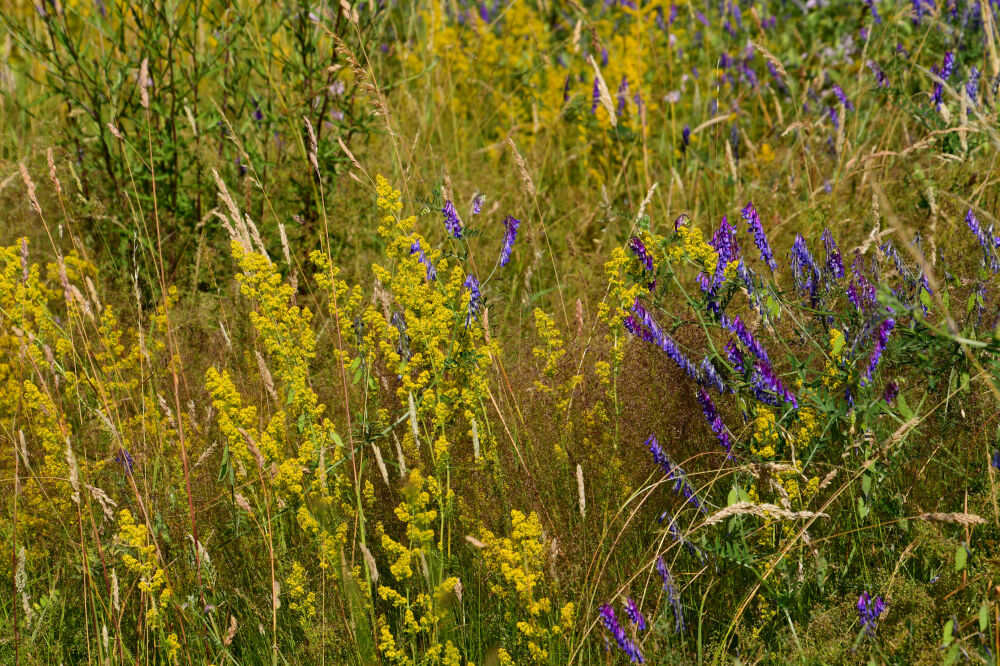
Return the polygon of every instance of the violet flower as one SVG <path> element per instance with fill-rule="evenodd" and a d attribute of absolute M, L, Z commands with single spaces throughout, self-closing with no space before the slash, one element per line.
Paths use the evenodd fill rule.
<path fill-rule="evenodd" d="M 741 212 L 744 219 L 747 223 L 748 231 L 753 234 L 755 244 L 760 252 L 760 257 L 769 267 L 773 271 L 777 269 L 776 264 L 758 214 L 752 202 L 748 202 Z"/>
<path fill-rule="evenodd" d="M 625 612 L 631 622 L 636 625 L 637 631 L 643 631 L 647 628 L 647 624 L 645 618 L 635 600 L 630 597 L 627 597 L 624 605 Z"/>
<path fill-rule="evenodd" d="M 890 318 L 886 318 L 879 326 L 877 332 L 875 345 L 862 377 L 861 384 L 865 385 L 872 379 L 872 374 L 876 368 L 887 345 L 888 337 L 895 325 L 895 321 Z"/>
<path fill-rule="evenodd" d="M 731 457 L 732 444 L 730 438 L 728 430 L 722 421 L 721 417 L 708 391 L 703 388 L 699 388 L 697 397 L 702 407 L 702 411 L 711 429 L 715 434 L 719 442 L 727 454 L 727 457 Z"/>
<path fill-rule="evenodd" d="M 503 222 L 505 229 L 500 256 L 500 267 L 506 266 L 510 261 L 512 249 L 516 240 L 520 221 L 509 215 L 504 218 Z"/>
<path fill-rule="evenodd" d="M 422 249 L 418 240 L 411 243 L 410 254 L 418 253 L 418 259 L 419 263 L 424 264 L 426 268 L 426 279 L 429 281 L 434 281 L 437 276 L 436 267 L 431 262 Z"/>
<path fill-rule="evenodd" d="M 791 403 L 794 409 L 798 407 L 797 399 L 783 384 L 769 363 L 763 361 L 758 359 L 754 365 L 756 372 L 755 384 L 760 388 L 773 393 L 780 397 L 785 402 Z"/>
<path fill-rule="evenodd" d="M 689 376 L 693 379 L 698 380 L 698 373 L 693 363 L 683 355 L 672 338 L 666 333 L 659 326 L 637 298 L 633 305 L 632 311 L 635 317 L 626 317 L 626 328 L 636 336 L 654 344 L 660 348 Z"/>
<path fill-rule="evenodd" d="M 474 318 L 478 321 L 478 311 L 482 304 L 482 298 L 480 290 L 480 285 L 478 279 L 473 275 L 469 273 L 462 287 L 470 291 L 470 298 L 466 320 L 466 328 Z"/>
<path fill-rule="evenodd" d="M 668 568 L 661 555 L 656 562 L 656 569 L 660 576 L 663 582 L 663 588 L 667 595 L 668 601 L 672 607 L 675 619 L 675 632 L 680 633 L 684 631 L 683 608 L 680 597 Z"/>
<path fill-rule="evenodd" d="M 652 256 L 648 253 L 647 249 L 641 239 L 634 235 L 629 241 L 628 245 L 637 258 L 645 267 L 646 271 L 652 271 L 654 267 L 654 262 Z"/>
<path fill-rule="evenodd" d="M 456 239 L 462 239 L 462 227 L 456 211 L 451 201 L 447 200 L 441 212 L 443 213 L 445 226 L 449 233 Z"/>
<path fill-rule="evenodd" d="M 654 461 L 661 469 L 668 480 L 674 482 L 673 493 L 682 495 L 688 502 L 704 513 L 708 513 L 707 507 L 701 502 L 692 486 L 687 482 L 684 470 L 670 460 L 669 456 L 664 452 L 655 436 L 651 435 L 645 443 L 651 454 Z"/>
<path fill-rule="evenodd" d="M 644 658 L 638 647 L 632 640 L 627 637 L 626 633 L 617 620 L 613 608 L 606 603 L 601 606 L 600 613 L 600 619 L 603 625 L 612 636 L 619 647 L 630 659 L 631 663 L 644 663 Z"/>
<path fill-rule="evenodd" d="M 841 253 L 833 238 L 830 230 L 825 228 L 821 237 L 824 243 L 826 255 L 826 262 L 824 271 L 828 278 L 839 279 L 844 277 L 845 271 Z"/>
<path fill-rule="evenodd" d="M 879 618 L 885 610 L 886 607 L 880 595 L 872 599 L 866 590 L 859 597 L 857 605 L 861 627 L 869 636 L 873 635 L 876 629 Z"/>

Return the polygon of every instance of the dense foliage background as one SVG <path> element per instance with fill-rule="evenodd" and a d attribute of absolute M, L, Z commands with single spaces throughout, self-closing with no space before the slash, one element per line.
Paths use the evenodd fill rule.
<path fill-rule="evenodd" d="M 1000 648 L 1000 309 L 998 196 L 1000 3 L 961 0 L 476 2 L 7 0 L 0 8 L 0 533 L 0 663 L 341 664 L 791 663 L 996 663 Z"/>

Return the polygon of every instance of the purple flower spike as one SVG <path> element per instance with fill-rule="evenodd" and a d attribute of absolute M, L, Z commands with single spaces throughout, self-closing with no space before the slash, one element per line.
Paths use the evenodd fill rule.
<path fill-rule="evenodd" d="M 119 447 L 118 452 L 115 457 L 115 462 L 121 465 L 126 473 L 130 475 L 132 474 L 134 462 L 133 458 L 127 450 L 123 447 Z"/>
<path fill-rule="evenodd" d="M 472 203 L 471 209 L 471 213 L 473 216 L 478 215 L 481 211 L 486 198 L 485 194 L 479 193 L 474 196 Z"/>
<path fill-rule="evenodd" d="M 877 331 L 875 345 L 861 381 L 861 385 L 865 385 L 872 379 L 872 374 L 876 368 L 887 345 L 888 338 L 895 325 L 895 321 L 890 318 L 886 318 L 880 325 Z"/>
<path fill-rule="evenodd" d="M 624 606 L 626 615 L 627 615 L 632 623 L 636 625 L 637 631 L 643 631 L 648 627 L 644 616 L 635 601 L 630 597 L 626 597 L 625 605 Z"/>
<path fill-rule="evenodd" d="M 644 663 L 644 658 L 638 647 L 632 640 L 628 638 L 625 631 L 621 626 L 615 616 L 614 610 L 609 604 L 605 603 L 601 608 L 600 615 L 600 619 L 603 625 L 612 636 L 619 647 L 630 659 L 631 663 Z"/>
<path fill-rule="evenodd" d="M 755 338 L 746 327 L 738 315 L 735 315 L 731 320 L 725 317 L 722 320 L 722 325 L 734 333 L 741 343 L 759 359 L 770 364 L 768 353 L 760 341 Z"/>
<path fill-rule="evenodd" d="M 716 435 L 719 442 L 727 454 L 727 457 L 731 457 L 732 442 L 731 442 L 728 430 L 724 424 L 710 395 L 704 388 L 700 388 L 697 396 L 702 408 L 703 413 L 711 429 Z"/>
<path fill-rule="evenodd" d="M 674 341 L 667 333 L 663 331 L 637 298 L 632 309 L 634 316 L 627 317 L 625 323 L 627 329 L 635 335 L 659 347 L 692 379 L 698 380 L 698 371 L 692 362 L 684 356 Z"/>
<path fill-rule="evenodd" d="M 866 65 L 871 71 L 875 77 L 877 87 L 882 88 L 888 88 L 890 84 L 888 77 L 884 71 L 879 65 L 878 63 L 870 59 L 866 63 Z"/>
<path fill-rule="evenodd" d="M 478 320 L 478 311 L 482 304 L 482 298 L 480 290 L 480 285 L 478 280 L 475 276 L 470 274 L 467 277 L 463 285 L 464 288 L 470 291 L 470 299 L 466 321 L 466 327 L 474 319 Z"/>
<path fill-rule="evenodd" d="M 654 264 L 653 259 L 641 239 L 638 237 L 633 236 L 629 241 L 628 245 L 637 258 L 645 267 L 646 271 L 652 271 L 654 268 Z"/>
<path fill-rule="evenodd" d="M 776 264 L 758 214 L 752 202 L 748 201 L 747 205 L 741 211 L 744 219 L 747 223 L 748 231 L 753 234 L 755 244 L 760 252 L 760 257 L 769 267 L 773 271 L 777 269 Z"/>
<path fill-rule="evenodd" d="M 816 301 L 818 286 L 819 270 L 809 251 L 805 240 L 800 234 L 796 234 L 796 239 L 790 253 L 790 264 L 795 284 L 797 290 L 810 294 L 812 300 Z"/>
<path fill-rule="evenodd" d="M 502 221 L 505 227 L 505 231 L 500 256 L 500 267 L 506 266 L 510 260 L 513 247 L 516 240 L 520 221 L 509 215 Z"/>
<path fill-rule="evenodd" d="M 418 261 L 426 267 L 426 279 L 429 281 L 433 281 L 437 278 L 436 268 L 430 261 L 422 249 L 420 245 L 419 241 L 414 241 L 411 246 L 410 251 L 410 255 L 418 253 Z"/>
<path fill-rule="evenodd" d="M 883 395 L 883 399 L 887 404 L 892 405 L 894 404 L 899 391 L 898 384 L 894 381 L 890 381 L 885 388 Z"/>
<path fill-rule="evenodd" d="M 661 555 L 657 560 L 655 566 L 663 582 L 663 588 L 673 609 L 675 620 L 675 632 L 680 633 L 684 631 L 683 608 L 680 597 L 668 568 Z"/>
<path fill-rule="evenodd" d="M 654 461 L 661 469 L 668 480 L 674 482 L 674 493 L 683 495 L 687 502 L 691 504 L 704 513 L 708 513 L 707 507 L 701 502 L 692 486 L 687 482 L 684 470 L 674 463 L 663 450 L 655 436 L 651 435 L 645 443 Z"/>
<path fill-rule="evenodd" d="M 840 86 L 835 83 L 832 87 L 833 92 L 835 96 L 841 104 L 843 104 L 846 110 L 853 110 L 854 107 Z"/>
<path fill-rule="evenodd" d="M 757 359 L 754 365 L 757 375 L 757 384 L 759 388 L 772 392 L 780 397 L 785 402 L 791 403 L 794 409 L 798 407 L 797 399 L 783 384 L 769 363 Z"/>
<path fill-rule="evenodd" d="M 870 636 L 874 635 L 879 618 L 885 610 L 886 607 L 880 595 L 872 599 L 866 590 L 859 597 L 857 607 L 859 614 L 859 619 L 862 629 Z"/>
<path fill-rule="evenodd" d="M 996 249 L 999 238 L 994 238 L 993 234 L 988 230 L 983 230 L 978 220 L 970 207 L 967 213 L 965 219 L 970 229 L 977 239 L 981 247 L 983 255 L 983 264 L 988 266 L 994 274 L 1000 271 L 1000 261 L 998 261 Z"/>
<path fill-rule="evenodd" d="M 456 239 L 462 239 L 462 227 L 456 211 L 452 203 L 449 199 L 442 210 L 444 217 L 444 224 L 449 233 Z"/>
<path fill-rule="evenodd" d="M 829 229 L 824 229 L 822 236 L 826 253 L 826 264 L 824 268 L 824 272 L 828 278 L 839 279 L 844 277 L 845 272 L 842 255 L 838 247 L 835 242 Z"/>

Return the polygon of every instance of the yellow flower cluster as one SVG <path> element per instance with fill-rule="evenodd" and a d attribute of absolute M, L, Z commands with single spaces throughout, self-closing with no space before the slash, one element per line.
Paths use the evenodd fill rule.
<path fill-rule="evenodd" d="M 547 643 L 553 635 L 560 633 L 561 627 L 557 624 L 548 627 L 545 621 L 552 608 L 552 603 L 542 590 L 545 579 L 543 570 L 545 545 L 539 520 L 535 513 L 526 516 L 518 510 L 511 510 L 511 537 L 498 537 L 488 530 L 482 529 L 482 540 L 485 545 L 483 555 L 486 566 L 498 578 L 490 584 L 490 591 L 506 604 L 508 617 L 518 628 L 519 646 L 526 650 L 531 662 L 542 663 L 548 658 L 549 650 Z M 562 609 L 561 617 L 572 622 L 574 610 L 571 605 Z"/>
<path fill-rule="evenodd" d="M 119 513 L 119 531 L 117 538 L 121 551 L 122 561 L 126 568 L 139 577 L 138 588 L 149 602 L 146 612 L 146 620 L 152 628 L 162 627 L 164 622 L 161 609 L 166 608 L 172 596 L 172 591 L 168 584 L 164 570 L 157 565 L 157 557 L 155 544 L 150 543 L 146 526 L 135 522 L 130 510 L 122 509 Z"/>

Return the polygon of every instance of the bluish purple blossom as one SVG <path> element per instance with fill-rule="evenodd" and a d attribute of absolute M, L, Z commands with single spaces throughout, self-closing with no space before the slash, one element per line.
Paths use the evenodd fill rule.
<path fill-rule="evenodd" d="M 889 81 L 888 77 L 884 71 L 879 65 L 878 63 L 870 59 L 866 63 L 866 65 L 871 71 L 875 77 L 877 87 L 881 88 L 885 88 L 889 87 Z"/>
<path fill-rule="evenodd" d="M 451 201 L 447 200 L 442 210 L 444 217 L 444 223 L 447 230 L 455 239 L 462 239 L 462 227 L 456 211 Z"/>
<path fill-rule="evenodd" d="M 899 391 L 898 384 L 894 381 L 890 381 L 886 386 L 883 393 L 883 398 L 886 403 L 890 405 L 894 404 Z"/>
<path fill-rule="evenodd" d="M 478 279 L 470 273 L 463 284 L 463 287 L 470 292 L 470 299 L 466 321 L 467 327 L 474 318 L 478 321 L 478 311 L 482 304 L 482 298 L 480 290 L 480 285 Z"/>
<path fill-rule="evenodd" d="M 636 644 L 628 637 L 616 618 L 614 611 L 610 604 L 605 603 L 601 606 L 600 615 L 600 619 L 603 625 L 612 636 L 619 647 L 629 658 L 632 663 L 644 663 L 644 657 Z"/>
<path fill-rule="evenodd" d="M 656 569 L 660 576 L 663 582 L 663 588 L 672 607 L 675 619 L 675 632 L 680 633 L 684 631 L 683 608 L 680 597 L 668 568 L 661 555 L 656 562 Z"/>
<path fill-rule="evenodd" d="M 869 636 L 873 635 L 877 627 L 878 620 L 884 611 L 886 607 L 880 595 L 877 595 L 873 600 L 865 590 L 859 597 L 857 605 L 861 627 Z"/>
<path fill-rule="evenodd" d="M 995 238 L 991 232 L 982 229 L 978 220 L 970 207 L 966 215 L 965 220 L 970 229 L 977 239 L 981 247 L 983 255 L 983 264 L 989 267 L 994 274 L 1000 271 L 1000 261 L 998 261 L 996 248 L 1000 243 L 997 242 L 1000 238 Z"/>
<path fill-rule="evenodd" d="M 785 402 L 791 403 L 794 409 L 798 407 L 797 399 L 783 384 L 769 363 L 758 359 L 754 365 L 756 372 L 754 384 L 761 389 L 773 393 L 781 398 Z"/>
<path fill-rule="evenodd" d="M 728 430 L 722 421 L 721 417 L 708 391 L 703 388 L 699 388 L 697 397 L 702 408 L 703 413 L 711 429 L 715 434 L 720 444 L 727 453 L 727 457 L 731 457 L 732 444 Z"/>
<path fill-rule="evenodd" d="M 504 218 L 503 222 L 505 229 L 500 256 L 500 267 L 506 266 L 510 260 L 513 247 L 517 237 L 520 221 L 509 215 Z"/>
<path fill-rule="evenodd" d="M 769 364 L 770 360 L 767 352 L 762 343 L 753 336 L 742 321 L 738 314 L 730 319 L 724 315 L 721 322 L 723 326 L 734 333 L 739 341 L 759 359 Z"/>
<path fill-rule="evenodd" d="M 876 368 L 887 345 L 888 338 L 895 325 L 895 321 L 890 318 L 886 318 L 879 326 L 876 335 L 875 345 L 863 374 L 861 381 L 862 386 L 866 384 L 872 379 L 872 374 Z"/>
<path fill-rule="evenodd" d="M 411 243 L 410 254 L 418 254 L 418 261 L 426 267 L 426 278 L 429 282 L 435 280 L 437 276 L 436 268 L 423 251 L 418 240 Z"/>
<path fill-rule="evenodd" d="M 115 462 L 121 465 L 123 469 L 127 474 L 131 475 L 133 471 L 134 461 L 128 450 L 123 447 L 119 447 L 115 458 Z"/>
<path fill-rule="evenodd" d="M 477 193 L 474 197 L 472 201 L 471 210 L 471 214 L 474 216 L 480 214 L 481 211 L 486 198 L 485 194 Z"/>
<path fill-rule="evenodd" d="M 825 228 L 821 237 L 823 241 L 826 254 L 826 263 L 824 269 L 824 273 L 829 278 L 838 279 L 843 278 L 845 274 L 845 270 L 841 253 L 833 238 L 832 233 Z"/>
<path fill-rule="evenodd" d="M 748 202 L 741 212 L 744 219 L 747 223 L 748 231 L 753 234 L 755 244 L 760 252 L 760 257 L 769 267 L 773 271 L 777 269 L 777 265 L 775 261 L 772 253 L 758 214 L 752 202 Z"/>
<path fill-rule="evenodd" d="M 641 239 L 634 235 L 629 241 L 628 245 L 637 258 L 644 266 L 647 271 L 652 271 L 654 267 L 653 257 L 648 253 L 647 249 Z"/>
<path fill-rule="evenodd" d="M 704 513 L 708 513 L 707 507 L 701 502 L 692 486 L 687 482 L 684 470 L 674 463 L 663 450 L 655 436 L 651 435 L 645 443 L 654 461 L 661 469 L 668 480 L 674 482 L 674 493 L 682 495 L 688 502 Z"/>
<path fill-rule="evenodd" d="M 697 370 L 692 362 L 684 356 L 677 346 L 675 341 L 664 331 L 659 326 L 637 298 L 632 307 L 633 316 L 626 317 L 625 324 L 627 329 L 636 336 L 654 344 L 659 347 L 691 378 L 697 380 L 698 376 Z"/>
<path fill-rule="evenodd" d="M 626 597 L 624 606 L 625 612 L 631 622 L 636 625 L 636 630 L 642 632 L 648 627 L 644 616 L 635 600 L 630 597 Z"/>

